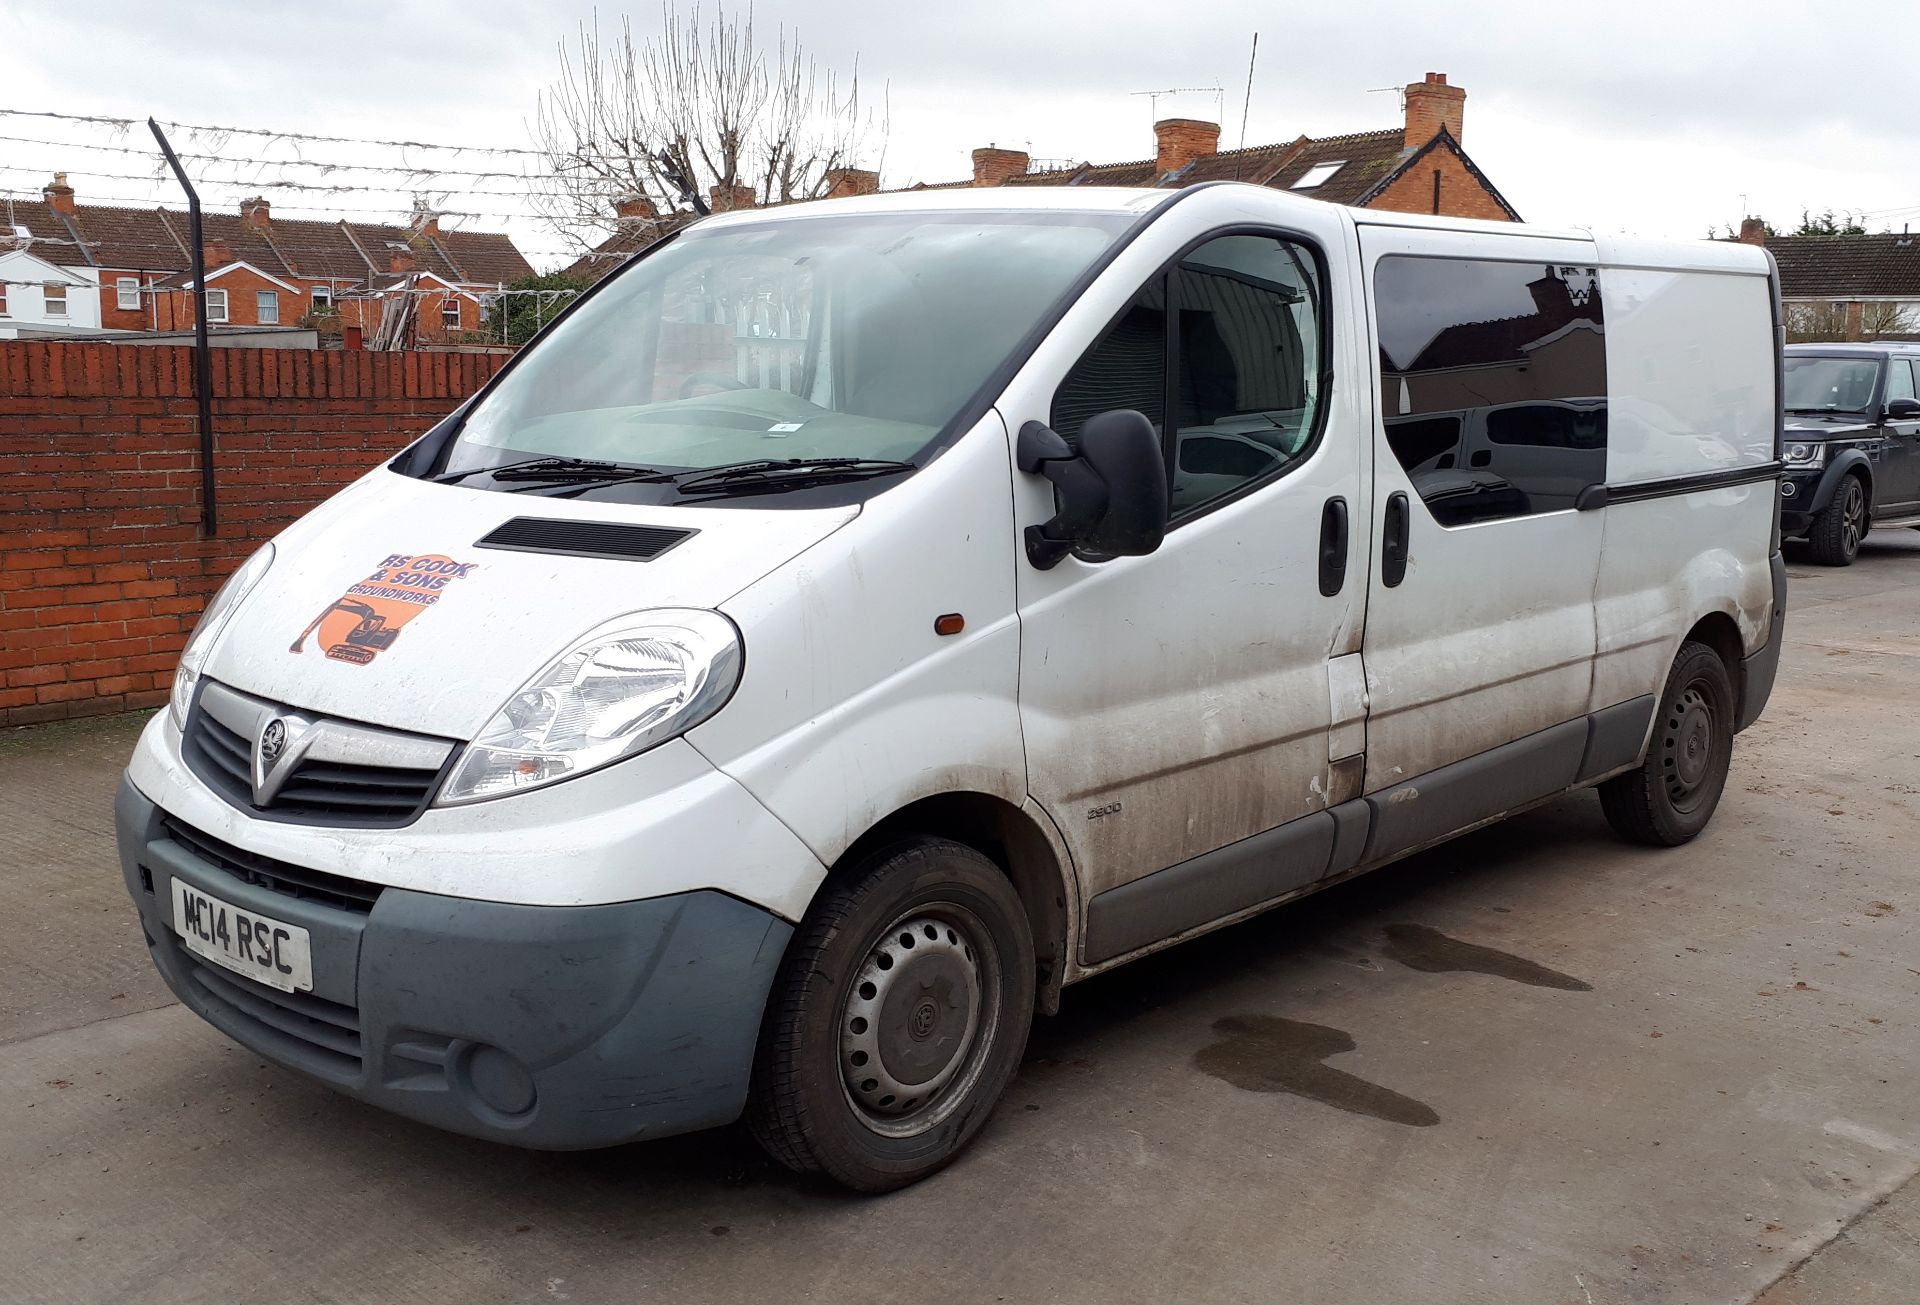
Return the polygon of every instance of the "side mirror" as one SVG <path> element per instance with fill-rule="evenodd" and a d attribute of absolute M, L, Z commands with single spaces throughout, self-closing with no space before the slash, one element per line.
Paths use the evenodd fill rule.
<path fill-rule="evenodd" d="M 1920 418 L 1920 399 L 1900 397 L 1889 400 L 1885 406 L 1885 415 L 1887 420 L 1911 420 Z"/>
<path fill-rule="evenodd" d="M 1020 429 L 1015 458 L 1020 471 L 1042 475 L 1055 485 L 1057 510 L 1053 519 L 1025 531 L 1028 558 L 1036 569 L 1049 570 L 1078 547 L 1103 556 L 1135 556 L 1153 553 L 1162 543 L 1168 518 L 1169 488 L 1164 451 L 1149 418 L 1134 410 L 1113 410 L 1088 419 L 1082 429 L 1077 455 L 1061 436 L 1040 422 L 1030 421 Z"/>

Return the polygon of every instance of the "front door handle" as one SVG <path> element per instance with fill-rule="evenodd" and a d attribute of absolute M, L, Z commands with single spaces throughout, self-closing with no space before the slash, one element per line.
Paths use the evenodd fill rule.
<path fill-rule="evenodd" d="M 1343 497 L 1336 496 L 1328 499 L 1324 506 L 1320 534 L 1319 557 L 1319 589 L 1323 596 L 1333 597 L 1343 589 L 1347 567 L 1349 526 L 1347 504 Z"/>
<path fill-rule="evenodd" d="M 1403 492 L 1394 492 L 1389 498 L 1386 507 L 1382 546 L 1381 577 L 1384 587 L 1397 587 L 1403 580 L 1407 569 L 1410 514 L 1408 496 Z"/>

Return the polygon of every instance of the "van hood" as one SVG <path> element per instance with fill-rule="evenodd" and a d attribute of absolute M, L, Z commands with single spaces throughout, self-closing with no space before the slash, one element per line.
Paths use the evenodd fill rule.
<path fill-rule="evenodd" d="M 273 566 L 229 620 L 205 666 L 205 675 L 233 687 L 302 710 L 448 738 L 470 739 L 528 677 L 578 636 L 614 617 L 659 607 L 713 608 L 854 519 L 858 506 L 784 510 L 626 505 L 573 501 L 423 482 L 381 467 L 277 536 Z"/>

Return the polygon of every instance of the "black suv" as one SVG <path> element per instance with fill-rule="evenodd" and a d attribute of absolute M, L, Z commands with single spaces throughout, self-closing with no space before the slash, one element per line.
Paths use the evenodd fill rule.
<path fill-rule="evenodd" d="M 1793 344 L 1785 349 L 1785 476 L 1781 487 L 1783 536 L 1807 539 L 1814 562 L 1843 567 L 1853 561 L 1861 540 L 1872 526 L 1920 524 L 1920 341 L 1872 344 Z"/>

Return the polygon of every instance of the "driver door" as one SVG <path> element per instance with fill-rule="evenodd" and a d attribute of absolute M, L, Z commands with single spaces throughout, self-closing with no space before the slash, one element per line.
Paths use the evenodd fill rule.
<path fill-rule="evenodd" d="M 1884 419 L 1886 458 L 1876 489 L 1875 515 L 1879 516 L 1908 515 L 1920 510 L 1920 418 Z M 1916 376 L 1910 359 L 1896 356 L 1889 359 L 1883 406 L 1899 398 L 1916 399 Z"/>

